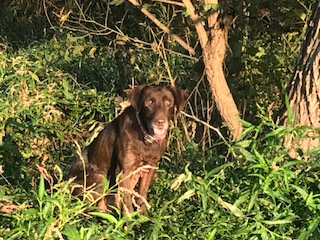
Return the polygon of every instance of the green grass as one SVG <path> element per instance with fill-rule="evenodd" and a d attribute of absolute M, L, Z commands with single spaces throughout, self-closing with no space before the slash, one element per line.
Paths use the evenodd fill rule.
<path fill-rule="evenodd" d="M 103 123 L 108 121 L 119 113 L 119 103 L 122 99 L 120 93 L 126 82 L 122 82 L 118 67 L 114 62 L 115 53 L 111 49 L 99 47 L 83 38 L 67 37 L 58 41 L 51 41 L 40 43 L 15 51 L 0 50 L 0 177 L 0 238 L 7 239 L 272 239 L 320 239 L 320 233 L 320 181 L 319 148 L 303 154 L 297 159 L 290 158 L 283 146 L 283 139 L 286 134 L 301 135 L 306 131 L 305 127 L 286 127 L 275 125 L 261 108 L 255 125 L 242 121 L 245 129 L 241 139 L 237 143 L 214 141 L 212 147 L 202 151 L 195 141 L 187 143 L 181 153 L 171 145 L 160 165 L 157 177 L 149 194 L 149 202 L 152 206 L 147 216 L 141 216 L 136 213 L 124 218 L 116 208 L 112 213 L 99 213 L 92 203 L 75 198 L 70 193 L 70 182 L 67 177 L 67 172 L 71 162 L 76 158 L 76 143 L 85 146 Z M 174 141 L 182 141 L 176 138 L 180 134 L 174 134 Z M 103 72 L 108 74 L 108 79 L 103 76 Z"/>

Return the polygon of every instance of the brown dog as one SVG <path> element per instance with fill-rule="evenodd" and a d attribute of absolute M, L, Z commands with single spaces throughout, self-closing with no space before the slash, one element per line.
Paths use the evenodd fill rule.
<path fill-rule="evenodd" d="M 140 213 L 146 213 L 146 205 L 147 193 L 154 177 L 156 167 L 166 148 L 167 144 L 167 134 L 169 122 L 173 115 L 175 110 L 180 111 L 184 106 L 188 96 L 186 92 L 180 89 L 169 86 L 147 85 L 142 85 L 126 91 L 129 100 L 131 104 L 122 114 L 109 123 L 105 127 L 88 147 L 83 152 L 84 163 L 78 159 L 72 166 L 70 172 L 71 177 L 76 177 L 76 182 L 83 185 L 89 186 L 93 184 L 101 184 L 96 190 L 95 199 L 102 198 L 98 203 L 99 208 L 103 211 L 107 210 L 105 199 L 100 197 L 103 191 L 103 185 L 104 177 L 108 174 L 111 184 L 115 184 L 116 174 L 118 168 L 122 173 L 119 180 L 119 187 L 124 190 L 122 211 L 125 215 L 134 211 L 132 199 L 132 194 L 137 186 L 139 197 L 137 202 Z M 148 168 L 143 169 L 143 166 L 151 166 Z M 84 172 L 87 174 L 84 182 Z M 85 165 L 85 172 L 82 166 Z"/>

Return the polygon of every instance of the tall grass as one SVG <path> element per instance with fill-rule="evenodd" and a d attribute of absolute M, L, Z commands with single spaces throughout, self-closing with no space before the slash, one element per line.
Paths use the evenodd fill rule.
<path fill-rule="evenodd" d="M 101 50 L 91 42 L 70 36 L 61 42 L 54 41 L 38 44 L 13 53 L 2 51 L 0 55 L 0 141 L 0 237 L 7 239 L 320 239 L 319 148 L 306 153 L 301 153 L 299 159 L 291 159 L 283 146 L 283 139 L 287 134 L 302 135 L 307 130 L 303 127 L 288 127 L 278 126 L 267 117 L 267 113 L 261 108 L 256 125 L 242 121 L 245 129 L 241 139 L 237 143 L 214 141 L 211 148 L 201 151 L 197 143 L 192 141 L 186 144 L 182 152 L 176 152 L 172 146 L 163 159 L 156 179 L 149 194 L 149 201 L 151 208 L 147 216 L 141 216 L 137 213 L 123 217 L 118 209 L 112 209 L 112 213 L 99 213 L 94 205 L 89 201 L 83 201 L 70 194 L 70 181 L 67 177 L 68 166 L 76 157 L 75 141 L 84 146 L 103 122 L 107 122 L 117 114 L 121 98 L 118 93 L 120 87 L 119 72 L 114 64 L 112 51 Z M 97 68 L 109 73 L 108 81 L 101 75 Z"/>

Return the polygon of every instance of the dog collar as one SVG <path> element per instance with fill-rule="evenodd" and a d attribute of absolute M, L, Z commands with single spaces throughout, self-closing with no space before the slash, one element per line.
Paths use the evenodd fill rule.
<path fill-rule="evenodd" d="M 145 142 L 146 140 L 149 143 L 156 143 L 154 142 L 158 143 L 160 141 L 158 140 L 152 135 L 148 134 L 147 130 L 144 128 L 142 124 L 139 116 L 137 112 L 136 114 L 136 118 L 141 131 L 143 134 Z"/>

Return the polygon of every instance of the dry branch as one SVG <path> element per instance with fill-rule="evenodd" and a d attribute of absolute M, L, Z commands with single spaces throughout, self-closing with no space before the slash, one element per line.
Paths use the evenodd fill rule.
<path fill-rule="evenodd" d="M 159 2 L 166 3 L 172 5 L 176 5 L 181 7 L 185 7 L 185 5 L 183 3 L 175 1 L 165 0 L 152 0 L 155 2 Z"/>
<path fill-rule="evenodd" d="M 129 0 L 129 2 L 140 9 L 142 13 L 143 13 L 153 22 L 163 31 L 168 34 L 171 38 L 177 42 L 185 49 L 191 54 L 194 55 L 195 53 L 194 49 L 190 46 L 177 35 L 172 33 L 171 32 L 168 27 L 167 27 L 162 23 L 151 13 L 145 8 L 139 4 L 136 0 Z"/>
<path fill-rule="evenodd" d="M 196 15 L 195 9 L 193 5 L 190 0 L 182 0 L 184 4 L 189 12 L 191 20 L 194 22 L 195 26 L 200 42 L 202 48 L 204 48 L 208 41 L 208 36 L 205 30 L 203 20 L 202 22 L 198 15 L 197 13 Z"/>

